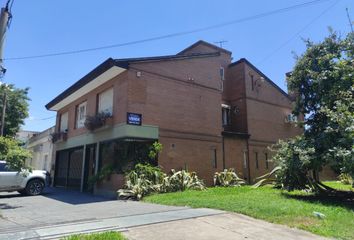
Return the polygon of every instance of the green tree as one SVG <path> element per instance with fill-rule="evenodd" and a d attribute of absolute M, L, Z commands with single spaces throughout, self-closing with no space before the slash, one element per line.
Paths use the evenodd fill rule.
<path fill-rule="evenodd" d="M 2 85 L 0 88 L 0 105 L 2 109 L 4 103 L 2 98 L 6 92 L 7 99 L 4 131 L 4 136 L 9 136 L 13 137 L 20 130 L 20 126 L 24 124 L 24 119 L 28 117 L 29 104 L 28 103 L 29 99 L 28 94 L 29 88 L 20 89 L 15 87 L 13 84 L 8 85 Z"/>
<path fill-rule="evenodd" d="M 339 92 L 340 99 L 336 101 L 334 106 L 332 109 L 327 107 L 322 107 L 321 110 L 328 118 L 327 124 L 325 132 L 327 137 L 329 141 L 336 140 L 330 144 L 325 156 L 332 165 L 339 168 L 342 173 L 349 174 L 354 180 L 354 100 L 353 96 L 354 88 L 353 86 L 351 89 L 345 92 Z"/>
<path fill-rule="evenodd" d="M 21 147 L 19 142 L 12 138 L 6 137 L 0 137 L 0 159 L 2 160 L 6 160 L 6 161 L 12 170 L 13 169 L 17 171 L 21 171 L 23 169 L 28 169 L 25 165 L 25 161 L 32 156 L 31 152 Z"/>
<path fill-rule="evenodd" d="M 297 58 L 296 64 L 288 80 L 289 90 L 295 94 L 294 114 L 304 116 L 304 121 L 300 124 L 304 126 L 304 132 L 302 136 L 278 144 L 278 150 L 274 158 L 281 168 L 277 178 L 283 185 L 290 190 L 307 186 L 317 188 L 324 185 L 319 184 L 318 173 L 325 166 L 335 166 L 343 172 L 354 175 L 353 145 L 353 102 L 354 46 L 354 34 L 348 34 L 343 40 L 331 31 L 329 36 L 319 43 L 315 43 L 306 40 L 307 51 Z"/>

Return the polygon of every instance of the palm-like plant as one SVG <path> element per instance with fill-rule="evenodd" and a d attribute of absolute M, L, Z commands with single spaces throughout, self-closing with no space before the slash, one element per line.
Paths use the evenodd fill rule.
<path fill-rule="evenodd" d="M 257 178 L 256 177 L 257 182 L 252 186 L 256 188 L 263 186 L 269 184 L 273 184 L 273 185 L 277 184 L 276 173 L 281 170 L 281 167 L 279 166 L 277 166 L 270 172 L 264 175 Z"/>
<path fill-rule="evenodd" d="M 200 180 L 195 172 L 189 172 L 184 170 L 178 171 L 176 172 L 173 168 L 171 171 L 172 175 L 169 178 L 169 190 L 170 192 L 179 191 L 184 191 L 188 189 L 197 190 L 201 190 L 205 189 L 205 186 L 202 180 Z"/>
<path fill-rule="evenodd" d="M 235 173 L 234 169 L 230 168 L 231 169 L 224 169 L 224 171 L 222 172 L 216 172 L 214 175 L 214 186 L 221 186 L 225 187 L 234 186 L 240 186 L 246 183 L 245 182 L 245 181 L 237 176 L 236 171 Z"/>

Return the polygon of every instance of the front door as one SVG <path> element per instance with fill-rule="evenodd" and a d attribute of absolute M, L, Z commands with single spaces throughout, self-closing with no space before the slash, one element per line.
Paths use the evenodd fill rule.
<path fill-rule="evenodd" d="M 79 190 L 81 186 L 82 173 L 83 165 L 83 147 L 74 149 L 65 150 L 58 152 L 56 160 L 56 168 L 54 182 L 54 186 L 58 187 L 62 187 Z"/>

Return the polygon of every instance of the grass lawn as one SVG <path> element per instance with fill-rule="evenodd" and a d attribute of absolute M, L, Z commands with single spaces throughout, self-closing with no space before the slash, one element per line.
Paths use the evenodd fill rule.
<path fill-rule="evenodd" d="M 63 238 L 62 240 L 127 240 L 121 233 L 117 232 L 105 232 L 103 233 L 84 234 L 70 236 L 70 237 Z"/>
<path fill-rule="evenodd" d="M 354 200 L 342 202 L 338 200 L 318 197 L 308 193 L 297 191 L 289 193 L 285 191 L 274 189 L 268 186 L 255 189 L 249 186 L 229 188 L 210 188 L 204 191 L 189 191 L 154 195 L 144 198 L 144 201 L 154 203 L 170 205 L 211 208 L 240 213 L 271 222 L 290 226 L 306 230 L 320 235 L 342 239 L 354 239 Z M 348 187 L 339 183 L 326 182 L 329 186 L 334 187 L 346 188 Z M 313 212 L 320 212 L 326 216 L 323 220 L 313 215 Z"/>
<path fill-rule="evenodd" d="M 339 181 L 327 181 L 329 182 L 324 182 L 324 184 L 332 188 L 345 191 L 354 191 L 354 187 L 353 189 L 351 185 L 345 185 L 343 184 Z"/>

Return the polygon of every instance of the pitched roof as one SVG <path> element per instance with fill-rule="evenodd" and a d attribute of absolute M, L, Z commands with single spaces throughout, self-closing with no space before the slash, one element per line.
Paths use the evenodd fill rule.
<path fill-rule="evenodd" d="M 291 99 L 288 93 L 287 93 L 282 89 L 275 83 L 262 72 L 250 62 L 245 58 L 242 58 L 237 61 L 233 63 L 232 63 L 228 66 L 231 67 L 238 64 L 242 63 L 246 63 L 248 65 L 256 72 L 260 75 L 270 84 L 274 87 L 285 96 L 289 99 L 291 100 Z"/>
<path fill-rule="evenodd" d="M 199 45 L 204 45 L 209 47 L 219 52 L 223 52 L 228 54 L 231 55 L 232 53 L 232 52 L 225 49 L 209 43 L 202 40 L 200 40 L 198 41 L 185 49 L 178 53 L 177 54 L 177 55 L 181 55 L 185 54 L 185 52 L 189 50 L 194 48 Z"/>
<path fill-rule="evenodd" d="M 196 53 L 185 55 L 169 55 L 161 56 L 145 57 L 133 58 L 115 59 L 114 61 L 118 64 L 123 65 L 128 67 L 130 63 L 147 62 L 163 61 L 170 60 L 181 60 L 185 59 L 198 58 L 215 56 L 219 56 L 221 54 L 218 52 L 214 52 L 212 53 Z"/>
<path fill-rule="evenodd" d="M 198 53 L 186 55 L 169 55 L 163 56 L 145 57 L 135 58 L 115 59 L 109 58 L 79 80 L 64 91 L 47 104 L 45 106 L 47 110 L 51 108 L 84 86 L 89 83 L 108 70 L 114 66 L 119 67 L 124 69 L 128 69 L 130 64 L 134 63 L 151 62 L 161 61 L 178 60 L 197 58 L 211 57 L 215 56 L 219 56 L 220 54 L 221 53 L 217 52 L 212 53 Z"/>

